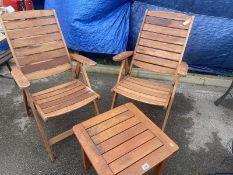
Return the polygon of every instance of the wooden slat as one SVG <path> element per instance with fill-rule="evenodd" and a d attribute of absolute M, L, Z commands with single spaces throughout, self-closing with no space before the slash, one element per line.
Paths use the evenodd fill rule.
<path fill-rule="evenodd" d="M 70 106 L 76 103 L 78 103 L 95 95 L 94 92 L 89 91 L 89 92 L 82 94 L 76 98 L 71 99 L 68 101 L 66 101 L 57 105 L 43 109 L 43 111 L 45 114 L 50 113 L 54 111 L 56 111 L 63 108 Z"/>
<path fill-rule="evenodd" d="M 167 51 L 179 53 L 182 53 L 183 49 L 183 47 L 179 45 L 177 45 L 165 43 L 160 42 L 147 39 L 145 39 L 141 38 L 139 42 L 139 45 L 143 46 L 152 47 L 150 48 L 155 48 Z"/>
<path fill-rule="evenodd" d="M 137 92 L 144 94 L 149 95 L 153 97 L 157 97 L 165 99 L 167 99 L 167 98 L 169 94 L 168 92 L 160 91 L 159 92 L 153 89 L 146 88 L 142 86 L 140 86 L 136 84 L 125 82 L 121 82 L 120 81 L 119 86 L 122 86 L 123 87 L 131 90 Z"/>
<path fill-rule="evenodd" d="M 185 38 L 177 37 L 166 35 L 155 33 L 146 31 L 142 31 L 141 36 L 141 38 L 145 38 L 153 40 L 160 41 L 173 44 L 184 45 L 185 43 Z"/>
<path fill-rule="evenodd" d="M 60 40 L 62 39 L 60 34 L 59 33 L 55 33 L 53 34 L 49 34 L 41 35 L 33 37 L 27 38 L 21 38 L 13 40 L 12 41 L 12 46 L 15 48 L 27 46 L 36 45 L 43 43 L 47 43 L 48 42 Z"/>
<path fill-rule="evenodd" d="M 170 87 L 168 86 L 162 85 L 164 84 L 159 84 L 146 80 L 138 78 L 137 78 L 130 76 L 131 77 L 127 77 L 127 81 L 130 81 L 136 84 L 137 84 L 148 87 L 149 88 L 156 89 L 167 92 L 170 92 Z"/>
<path fill-rule="evenodd" d="M 117 135 L 103 142 L 98 145 L 97 146 L 98 149 L 101 154 L 102 154 L 112 149 L 117 146 L 134 137 L 143 132 L 147 129 L 145 125 L 141 123 L 132 127 Z"/>
<path fill-rule="evenodd" d="M 121 89 L 123 88 L 119 89 L 117 87 L 113 89 L 115 90 L 114 91 L 126 97 L 142 102 L 155 105 L 162 106 L 166 106 L 167 104 L 166 102 L 158 101 L 151 99 L 151 96 L 150 99 L 147 98 L 141 95 L 136 95 L 136 93 L 132 91 L 131 92 L 130 94 L 128 90 L 123 90 Z"/>
<path fill-rule="evenodd" d="M 54 17 L 52 18 L 40 18 L 28 20 L 18 21 L 9 22 L 5 23 L 5 26 L 7 30 L 16 29 L 26 28 L 35 27 L 46 25 L 48 25 L 55 24 L 56 22 L 55 18 Z"/>
<path fill-rule="evenodd" d="M 74 133 L 76 133 L 76 136 L 85 152 L 89 158 L 92 164 L 95 165 L 96 170 L 98 174 L 111 175 L 113 175 L 112 171 L 110 169 L 107 165 L 103 158 L 99 153 L 94 144 L 86 132 L 81 123 L 80 125 L 73 126 Z"/>
<path fill-rule="evenodd" d="M 159 139 L 155 138 L 151 140 L 138 147 L 132 151 L 125 155 L 113 162 L 109 164 L 109 166 L 113 172 L 115 174 L 116 174 L 123 170 L 131 165 L 149 154 L 157 149 L 163 145 Z"/>
<path fill-rule="evenodd" d="M 64 72 L 71 69 L 71 67 L 70 62 L 69 64 L 65 64 L 57 67 L 56 68 L 52 68 L 48 70 L 44 70 L 35 72 L 30 74 L 26 74 L 25 76 L 29 79 L 27 80 L 35 80 L 48 77 L 51 76 Z"/>
<path fill-rule="evenodd" d="M 34 18 L 41 17 L 53 16 L 54 15 L 52 10 L 31 10 L 29 11 L 23 11 L 11 13 L 10 14 L 6 13 L 7 14 L 2 15 L 2 19 L 5 21 L 9 21 L 13 20 L 24 19 Z"/>
<path fill-rule="evenodd" d="M 136 53 L 134 57 L 135 60 L 141 61 L 153 64 L 159 65 L 170 68 L 176 69 L 178 65 L 178 63 L 179 62 L 170 60 L 159 58 L 160 57 L 155 57 L 147 55 Z"/>
<path fill-rule="evenodd" d="M 82 83 L 76 82 L 62 88 L 57 89 L 53 91 L 39 95 L 34 97 L 34 100 L 35 98 L 37 104 L 41 104 L 51 101 L 55 100 L 64 95 L 64 96 L 66 95 L 70 95 L 72 93 L 82 89 L 86 87 L 80 84 Z M 62 87 L 61 85 L 60 87 Z M 53 89 L 52 87 L 51 89 Z"/>
<path fill-rule="evenodd" d="M 15 30 L 8 30 L 8 32 L 7 32 L 10 39 L 23 38 L 25 38 L 31 36 L 41 35 L 50 33 L 59 32 L 59 30 L 57 26 L 58 25 L 48 25 L 50 26 L 46 26 L 34 28 L 19 29 Z"/>
<path fill-rule="evenodd" d="M 44 99 L 61 93 L 74 88 L 80 85 L 81 83 L 77 80 L 73 80 L 75 81 L 68 82 L 60 85 L 54 86 L 56 87 L 49 88 L 33 94 L 33 97 L 36 101 Z"/>
<path fill-rule="evenodd" d="M 56 58 L 63 56 L 67 55 L 66 54 L 66 50 L 63 48 L 55 50 L 54 50 L 40 53 L 32 55 L 29 55 L 21 57 L 17 57 L 17 59 L 20 65 L 23 65 L 35 63 L 48 60 Z"/>
<path fill-rule="evenodd" d="M 141 111 L 133 104 L 132 103 L 128 103 L 124 105 L 129 109 L 137 116 L 139 120 L 147 126 L 149 130 L 153 132 L 156 136 L 157 137 L 161 140 L 162 140 L 165 145 L 166 145 L 166 149 L 170 150 L 170 154 L 172 154 L 177 151 L 179 147 L 177 146 L 175 142 L 170 139 L 160 128 L 156 125 Z"/>
<path fill-rule="evenodd" d="M 97 116 L 96 117 L 83 122 L 82 125 L 83 125 L 85 129 L 87 129 L 94 126 L 98 124 L 115 116 L 125 112 L 128 110 L 125 106 L 121 106 L 116 108 L 115 108 L 110 111 L 108 111 Z"/>
<path fill-rule="evenodd" d="M 170 93 L 167 91 L 162 90 L 164 89 L 154 88 L 148 87 L 147 84 L 143 83 L 145 84 L 141 83 L 143 84 L 134 83 L 131 81 L 128 80 L 130 79 L 125 79 L 121 81 L 120 84 L 121 86 L 121 82 L 123 84 L 125 84 L 132 87 L 132 85 L 134 89 L 134 87 L 137 88 L 142 89 L 142 91 L 149 91 L 155 94 L 161 94 L 161 97 L 164 97 L 168 95 Z"/>
<path fill-rule="evenodd" d="M 147 15 L 150 16 L 154 16 L 162 18 L 172 19 L 177 20 L 187 20 L 191 19 L 190 16 L 184 14 L 178 13 L 169 12 L 155 11 L 148 11 Z"/>
<path fill-rule="evenodd" d="M 103 122 L 88 129 L 87 130 L 88 134 L 91 136 L 93 136 L 101 132 L 118 124 L 134 116 L 132 112 L 128 111 L 125 112 L 120 114 Z"/>
<path fill-rule="evenodd" d="M 123 156 L 129 152 L 135 149 L 146 142 L 152 139 L 155 136 L 148 130 L 144 132 L 127 141 L 111 150 L 106 153 L 103 154 L 103 156 L 107 163 L 108 164 L 119 158 Z"/>
<path fill-rule="evenodd" d="M 134 65 L 138 67 L 152 71 L 159 73 L 168 74 L 175 75 L 176 71 L 175 69 L 168 68 L 164 67 L 151 64 L 139 61 L 134 60 L 133 62 L 133 66 Z"/>
<path fill-rule="evenodd" d="M 60 95 L 60 98 L 59 98 L 55 100 L 49 101 L 45 103 L 39 105 L 42 110 L 47 109 L 54 106 L 59 105 L 64 103 L 75 99 L 84 94 L 89 92 L 90 91 L 86 88 L 82 88 L 81 86 L 82 89 L 73 93 L 74 94 L 70 94 L 66 96 L 64 96 L 62 97 L 63 94 Z"/>
<path fill-rule="evenodd" d="M 165 98 L 154 96 L 150 95 L 152 94 L 147 94 L 143 92 L 140 92 L 130 89 L 127 88 L 122 86 L 117 86 L 116 89 L 118 89 L 118 90 L 126 92 L 130 94 L 133 94 L 140 97 L 145 98 L 152 101 L 156 101 L 164 103 L 168 100 Z"/>
<path fill-rule="evenodd" d="M 54 42 L 38 46 L 29 48 L 31 47 L 29 47 L 16 49 L 15 48 L 15 53 L 17 57 L 21 57 L 27 55 L 31 55 L 44 52 L 49 51 L 55 50 L 57 49 L 64 48 L 64 45 L 62 41 L 56 41 L 58 42 Z"/>
<path fill-rule="evenodd" d="M 21 69 L 24 74 L 28 74 L 42 70 L 45 70 L 57 67 L 58 66 L 69 63 L 69 61 L 67 57 L 65 56 L 66 57 L 61 57 L 54 60 L 50 60 L 45 62 L 42 62 L 37 64 L 29 65 L 22 67 L 21 68 Z"/>
<path fill-rule="evenodd" d="M 131 118 L 109 129 L 105 130 L 105 131 L 98 134 L 92 137 L 93 142 L 96 144 L 98 144 L 118 134 L 128 129 L 129 128 L 134 126 L 140 122 L 136 119 L 138 118 L 132 117 L 134 118 Z"/>
<path fill-rule="evenodd" d="M 184 29 L 188 29 L 189 27 L 189 25 L 184 25 L 184 23 L 183 25 L 184 21 L 176 21 L 174 20 L 161 18 L 157 17 L 147 16 L 145 20 L 145 23 L 149 23 L 150 24 L 162 26 L 167 27 L 175 28 Z"/>
<path fill-rule="evenodd" d="M 141 159 L 135 163 L 118 174 L 119 175 L 140 175 L 144 174 L 152 168 L 153 168 L 153 165 L 157 165 L 163 161 L 170 156 L 170 154 L 167 150 L 165 146 L 163 146 L 158 149 L 154 151 L 150 154 Z M 143 171 L 142 164 L 143 166 L 146 162 L 150 167 L 148 169 L 144 170 Z"/>
<path fill-rule="evenodd" d="M 188 31 L 187 30 L 177 29 L 165 27 L 159 26 L 148 24 L 144 24 L 143 30 L 154 32 L 168 35 L 182 37 L 186 37 L 188 33 Z"/>
<path fill-rule="evenodd" d="M 137 48 L 137 52 L 140 53 L 146 54 L 158 57 L 166 58 L 172 60 L 179 61 L 181 58 L 181 54 L 173 53 L 169 52 L 156 49 L 148 48 L 149 47 L 138 46 Z"/>
<path fill-rule="evenodd" d="M 59 108 L 58 110 L 45 114 L 44 117 L 47 118 L 55 117 L 69 112 L 73 111 L 90 103 L 91 102 L 92 102 L 98 98 L 99 96 L 94 93 L 93 95 L 87 98 L 86 97 L 81 101 L 68 106 L 63 108 Z"/>
<path fill-rule="evenodd" d="M 37 104 L 39 104 L 42 109 L 45 108 L 51 107 L 59 104 L 65 102 L 63 101 L 68 101 L 73 98 L 75 98 L 81 95 L 82 94 L 87 93 L 89 90 L 83 86 L 79 86 L 69 91 L 67 91 L 63 93 L 59 94 L 55 96 L 50 97 L 46 99 L 40 100 L 42 101 L 37 102 Z"/>

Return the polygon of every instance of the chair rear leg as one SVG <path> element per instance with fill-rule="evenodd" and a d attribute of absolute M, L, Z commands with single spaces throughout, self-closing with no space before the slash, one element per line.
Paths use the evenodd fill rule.
<path fill-rule="evenodd" d="M 114 94 L 112 103 L 111 108 L 112 110 L 115 106 L 117 101 L 118 95 L 115 91 Z"/>
<path fill-rule="evenodd" d="M 96 100 L 94 100 L 93 103 L 95 114 L 95 115 L 99 115 L 99 111 Z"/>
<path fill-rule="evenodd" d="M 167 108 L 164 120 L 162 127 L 163 132 L 164 131 L 168 120 L 171 109 L 172 105 L 172 101 L 173 101 L 172 99 L 169 103 L 168 108 Z"/>

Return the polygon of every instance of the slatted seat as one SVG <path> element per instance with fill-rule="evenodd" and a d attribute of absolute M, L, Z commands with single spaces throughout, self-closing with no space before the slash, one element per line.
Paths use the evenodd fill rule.
<path fill-rule="evenodd" d="M 187 43 L 194 19 L 194 17 L 183 14 L 158 11 L 146 11 L 139 35 L 137 43 L 134 51 L 127 51 L 113 57 L 114 61 L 122 61 L 120 72 L 118 78 L 117 83 L 112 90 L 114 93 L 112 105 L 114 109 L 118 94 L 122 95 L 135 100 L 150 104 L 164 107 L 166 111 L 165 117 L 162 128 L 164 131 L 173 101 L 178 82 L 180 76 L 187 74 L 188 69 L 188 65 L 182 61 L 182 60 Z M 166 74 L 171 76 L 171 86 L 157 85 L 151 84 L 151 82 L 146 81 L 132 77 L 132 71 L 135 67 L 161 74 Z M 132 56 L 130 67 L 128 67 L 128 58 Z M 123 71 L 125 71 L 126 78 L 122 78 Z"/>
<path fill-rule="evenodd" d="M 55 11 L 51 10 L 30 10 L 32 11 L 18 12 L 8 14 L 4 14 L 1 18 L 5 32 L 16 66 L 12 70 L 12 75 L 18 85 L 22 90 L 26 110 L 29 116 L 30 108 L 33 113 L 38 128 L 46 149 L 51 160 L 54 160 L 54 156 L 52 152 L 51 146 L 60 141 L 73 134 L 72 128 L 71 129 L 49 139 L 44 130 L 39 117 L 40 117 L 46 122 L 50 119 L 72 111 L 91 103 L 93 103 L 96 115 L 99 112 L 96 101 L 100 96 L 92 90 L 86 71 L 83 65 L 86 64 L 90 66 L 96 65 L 96 62 L 77 54 L 69 54 L 68 50 L 57 19 Z M 74 80 L 67 83 L 60 83 L 60 85 L 31 94 L 29 89 L 32 81 L 33 86 L 33 80 L 39 80 L 43 78 L 50 77 L 67 71 L 72 72 Z M 77 62 L 76 70 L 72 70 L 71 58 L 72 59 Z M 78 80 L 80 73 L 82 73 L 84 83 Z"/>
<path fill-rule="evenodd" d="M 97 98 L 99 98 L 99 95 L 97 94 L 91 89 L 81 82 L 77 80 L 74 80 L 74 81 L 64 84 L 51 88 L 32 94 L 36 107 L 37 108 L 39 113 L 46 122 L 48 118 L 49 118 L 57 116 L 74 110 L 86 105 L 87 104 L 91 102 Z"/>
<path fill-rule="evenodd" d="M 121 94 L 127 97 L 135 100 L 142 101 L 142 102 L 154 105 L 162 106 L 166 108 L 168 104 L 170 95 L 170 87 L 160 84 L 152 83 L 152 82 L 137 78 L 129 76 L 127 76 L 116 85 L 113 89 L 113 91 Z"/>

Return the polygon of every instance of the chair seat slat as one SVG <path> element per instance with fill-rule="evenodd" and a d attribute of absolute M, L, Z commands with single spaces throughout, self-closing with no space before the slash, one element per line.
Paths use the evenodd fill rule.
<path fill-rule="evenodd" d="M 56 22 L 55 18 L 36 18 L 38 19 L 24 20 L 8 22 L 5 25 L 6 29 L 10 30 L 12 29 L 16 30 L 14 29 L 20 29 L 34 27 L 38 27 L 46 25 L 56 24 Z"/>
<path fill-rule="evenodd" d="M 176 69 L 178 65 L 178 62 L 176 61 L 174 61 L 166 59 L 156 57 L 142 54 L 137 53 L 134 55 L 134 59 L 139 61 L 143 61 L 144 62 L 158 65 L 170 68 Z"/>
<path fill-rule="evenodd" d="M 59 33 L 55 33 L 53 34 L 49 34 L 41 35 L 33 37 L 23 38 L 16 39 L 12 41 L 12 46 L 15 48 L 23 47 L 27 46 L 36 45 L 49 42 L 54 41 L 62 40 L 62 39 Z"/>
<path fill-rule="evenodd" d="M 170 44 L 157 41 L 155 41 L 147 39 L 141 38 L 139 41 L 139 45 L 153 48 L 158 49 L 159 49 L 172 52 L 181 53 L 182 53 L 183 49 L 183 47 L 179 45 Z"/>
<path fill-rule="evenodd" d="M 29 64 L 40 62 L 48 60 L 57 58 L 62 56 L 66 56 L 67 54 L 66 55 L 66 50 L 63 48 L 58 49 L 49 51 L 36 54 L 23 56 L 19 57 L 18 56 L 18 61 L 21 66 L 23 66 Z"/>
<path fill-rule="evenodd" d="M 163 57 L 161 58 L 172 60 L 179 61 L 181 57 L 181 55 L 176 53 L 169 52 L 161 50 L 149 48 L 148 47 L 138 46 L 136 52 L 138 53 L 150 55 L 157 57 Z"/>
<path fill-rule="evenodd" d="M 171 19 L 181 21 L 190 20 L 191 18 L 190 16 L 183 14 L 170 12 L 154 11 L 148 11 L 147 15 L 149 16 L 153 16 L 163 18 Z"/>
<path fill-rule="evenodd" d="M 143 30 L 147 31 L 156 32 L 154 33 L 159 33 L 167 35 L 179 37 L 183 37 L 185 38 L 187 36 L 188 32 L 187 30 L 176 29 L 172 29 L 167 27 L 165 27 L 154 25 L 148 24 L 144 24 Z"/>
<path fill-rule="evenodd" d="M 54 16 L 54 15 L 53 11 L 49 10 L 30 10 L 32 11 L 27 11 L 27 13 L 26 13 L 23 11 L 15 13 L 6 14 L 2 15 L 2 19 L 5 21 L 10 21 L 23 19 L 27 19 L 34 18 L 43 17 Z"/>
<path fill-rule="evenodd" d="M 48 44 L 45 44 L 33 47 L 32 45 L 32 47 L 28 47 L 20 48 L 15 49 L 15 52 L 16 56 L 20 57 L 30 55 L 41 53 L 48 51 L 50 51 L 58 49 L 64 48 L 64 45 L 62 41 L 54 41 L 56 42 L 52 42 Z"/>
<path fill-rule="evenodd" d="M 185 29 L 187 30 L 189 27 L 189 25 L 184 25 L 183 23 L 185 22 L 181 21 L 169 20 L 169 19 L 167 20 L 163 18 L 162 19 L 157 17 L 147 16 L 145 20 L 145 22 L 151 24 L 161 26 L 168 27 L 172 28 Z"/>
<path fill-rule="evenodd" d="M 21 69 L 24 74 L 28 74 L 34 72 L 36 72 L 42 70 L 46 70 L 48 69 L 57 67 L 57 66 L 69 63 L 69 61 L 67 57 L 65 56 L 58 58 L 54 60 L 51 60 L 43 62 L 36 64 L 31 65 L 27 65 L 23 67 L 21 67 Z"/>
<path fill-rule="evenodd" d="M 147 31 L 143 31 L 141 34 L 141 38 L 151 39 L 152 40 L 159 41 L 167 43 L 181 45 L 181 46 L 185 44 L 185 38 L 177 37 L 166 35 L 155 33 Z"/>
<path fill-rule="evenodd" d="M 52 33 L 59 32 L 59 30 L 57 26 L 58 25 L 51 25 L 47 26 L 40 27 L 34 28 L 22 29 L 18 29 L 16 30 L 10 31 L 12 30 L 8 31 L 8 36 L 12 39 L 20 38 L 24 38 L 33 36 L 47 34 Z"/>

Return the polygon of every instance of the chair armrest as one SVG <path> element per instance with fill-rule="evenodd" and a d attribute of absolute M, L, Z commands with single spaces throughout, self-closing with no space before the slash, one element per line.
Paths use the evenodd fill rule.
<path fill-rule="evenodd" d="M 134 54 L 134 52 L 132 51 L 126 51 L 124 52 L 123 52 L 113 57 L 113 60 L 116 61 L 121 61 L 125 59 L 126 59 Z"/>
<path fill-rule="evenodd" d="M 78 62 L 92 66 L 94 66 L 98 64 L 94 61 L 84 56 L 77 54 L 70 54 L 70 58 Z"/>
<path fill-rule="evenodd" d="M 26 88 L 30 86 L 30 82 L 28 80 L 24 75 L 19 68 L 15 67 L 13 67 L 11 72 L 12 76 L 13 77 L 17 84 L 20 88 L 21 89 L 22 89 Z"/>
<path fill-rule="evenodd" d="M 178 73 L 180 76 L 187 76 L 188 72 L 188 64 L 184 62 L 181 62 Z"/>

